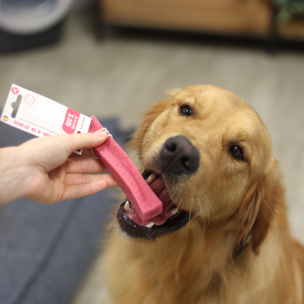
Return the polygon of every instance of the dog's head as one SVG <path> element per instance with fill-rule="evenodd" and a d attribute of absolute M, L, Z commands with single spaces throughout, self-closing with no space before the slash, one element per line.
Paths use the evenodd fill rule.
<path fill-rule="evenodd" d="M 138 153 L 142 167 L 146 169 L 144 175 L 148 182 L 164 204 L 164 210 L 161 216 L 147 223 L 140 222 L 129 205 L 125 208 L 121 206 L 120 213 L 126 213 L 132 220 L 127 223 L 118 215 L 120 225 L 130 236 L 155 239 L 162 234 L 173 232 L 181 228 L 193 217 L 197 217 L 206 223 L 228 223 L 239 226 L 239 241 L 244 241 L 249 234 L 252 236 L 253 248 L 257 249 L 267 232 L 271 218 L 274 202 L 271 196 L 266 194 L 276 192 L 274 180 L 278 178 L 273 174 L 276 164 L 272 155 L 271 141 L 268 131 L 255 111 L 240 98 L 228 91 L 214 86 L 204 85 L 197 85 L 178 91 L 167 98 L 151 107 L 144 115 L 142 122 L 135 133 L 130 145 Z"/>

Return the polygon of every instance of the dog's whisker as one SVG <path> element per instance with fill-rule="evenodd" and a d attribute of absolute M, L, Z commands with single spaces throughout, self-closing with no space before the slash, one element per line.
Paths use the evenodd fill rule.
<path fill-rule="evenodd" d="M 200 102 L 201 100 L 196 89 L 194 89 L 195 94 L 197 99 L 197 102 Z"/>
<path fill-rule="evenodd" d="M 141 152 L 143 153 L 139 153 L 138 156 L 140 158 L 146 157 L 144 156 L 149 152 Z"/>
<path fill-rule="evenodd" d="M 197 196 L 197 200 L 200 208 L 201 215 L 203 216 L 203 212 L 202 208 L 201 203 L 198 197 Z"/>
<path fill-rule="evenodd" d="M 203 220 L 203 232 L 202 236 L 199 240 L 199 241 L 197 245 L 197 249 L 196 250 L 198 251 L 200 247 L 202 241 L 203 241 L 205 234 L 206 230 L 206 226 L 204 224 L 204 217 Z"/>
<path fill-rule="evenodd" d="M 178 194 L 176 199 L 177 201 L 179 197 L 182 192 L 181 188 L 180 190 L 179 188 L 179 194 Z"/>
<path fill-rule="evenodd" d="M 172 202 L 176 202 L 179 196 L 179 193 L 176 198 L 174 197 L 176 194 L 175 190 L 172 195 L 171 197 L 170 195 L 170 198 Z"/>
<path fill-rule="evenodd" d="M 204 194 L 202 198 L 205 204 L 207 211 L 208 224 L 209 226 L 210 217 L 209 208 L 207 204 L 206 199 L 204 198 Z"/>
<path fill-rule="evenodd" d="M 190 221 L 191 220 L 190 216 L 191 214 L 189 211 L 189 219 L 187 227 L 185 234 L 186 235 L 188 233 Z M 193 204 L 193 195 L 192 197 L 192 201 L 190 209 L 192 208 Z"/>
<path fill-rule="evenodd" d="M 203 234 L 205 234 L 207 224 L 207 220 L 204 216 L 204 214 L 202 208 L 201 203 L 198 197 L 197 198 L 197 199 L 200 209 L 202 217 L 204 229 L 203 227 Z"/>
<path fill-rule="evenodd" d="M 173 191 L 172 196 L 169 192 L 169 196 L 168 200 L 171 200 L 173 203 L 175 200 L 174 196 L 175 194 Z"/>
<path fill-rule="evenodd" d="M 179 197 L 181 193 L 181 189 L 179 189 L 179 193 L 178 193 L 176 198 L 174 198 L 174 195 L 176 194 L 175 192 L 172 196 L 172 200 L 171 198 L 172 202 L 177 202 Z"/>
<path fill-rule="evenodd" d="M 182 202 L 181 203 L 181 199 L 179 203 L 177 203 L 177 206 L 180 210 L 180 206 Z"/>
<path fill-rule="evenodd" d="M 138 143 L 149 142 L 154 142 L 155 139 L 153 138 L 151 139 L 138 140 L 134 143 Z"/>
<path fill-rule="evenodd" d="M 180 195 L 181 191 L 179 188 L 179 193 L 175 199 L 174 196 L 176 193 L 177 192 L 173 193 L 172 200 L 172 202 L 174 202 L 176 206 L 180 209 L 182 207 L 180 207 L 182 203 L 181 197 L 179 202 L 178 203 L 178 199 Z"/>
<path fill-rule="evenodd" d="M 182 203 L 182 198 L 180 198 L 180 203 L 178 205 L 179 208 L 182 208 L 180 207 Z"/>
<path fill-rule="evenodd" d="M 191 86 L 195 84 L 190 78 L 188 74 L 183 71 L 183 73 L 182 74 L 187 77 L 189 81 L 189 85 L 191 85 Z"/>
<path fill-rule="evenodd" d="M 149 126 L 146 124 L 145 123 L 146 127 L 138 127 L 136 130 L 136 131 L 141 130 L 146 130 L 150 128 L 152 126 Z"/>
<path fill-rule="evenodd" d="M 191 215 L 193 207 L 194 202 L 193 195 L 192 197 L 192 202 L 190 207 L 189 216 L 189 220 L 188 225 L 190 225 L 191 219 Z M 188 228 L 189 230 L 189 227 Z"/>
<path fill-rule="evenodd" d="M 148 151 L 144 152 L 142 152 L 137 155 L 144 155 L 148 154 Z"/>
<path fill-rule="evenodd" d="M 150 129 L 154 132 L 160 135 L 162 135 L 162 133 L 161 132 L 154 129 L 150 127 L 144 127 L 136 129 L 139 130 L 145 130 Z"/>

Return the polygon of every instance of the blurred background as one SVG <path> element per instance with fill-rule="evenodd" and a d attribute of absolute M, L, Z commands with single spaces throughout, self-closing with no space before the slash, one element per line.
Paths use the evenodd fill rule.
<path fill-rule="evenodd" d="M 52 99 L 84 114 L 93 115 L 105 120 L 115 118 L 118 122 L 120 130 L 129 130 L 135 127 L 142 113 L 152 103 L 163 98 L 165 90 L 199 84 L 213 84 L 230 90 L 248 102 L 259 114 L 269 130 L 273 141 L 274 154 L 283 171 L 292 234 L 304 243 L 304 153 L 304 118 L 304 0 L 91 0 L 0 0 L 0 109 L 4 105 L 10 86 L 14 83 Z M 100 268 L 94 264 L 81 290 L 74 299 L 75 303 L 105 303 L 100 273 L 95 270 Z M 68 303 L 71 299 L 64 296 L 65 301 L 59 303 Z"/>

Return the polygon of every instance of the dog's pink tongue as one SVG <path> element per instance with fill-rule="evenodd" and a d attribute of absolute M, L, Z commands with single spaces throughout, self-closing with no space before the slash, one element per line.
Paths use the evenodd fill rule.
<path fill-rule="evenodd" d="M 163 204 L 163 209 L 162 213 L 144 222 L 140 219 L 134 208 L 131 208 L 131 209 L 127 214 L 129 218 L 130 218 L 138 224 L 142 226 L 146 225 L 152 222 L 156 225 L 160 225 L 164 223 L 167 219 L 168 217 L 172 216 L 172 215 L 169 210 L 169 209 L 172 205 L 168 192 L 164 183 L 163 179 L 160 177 L 151 184 L 150 186 L 152 190 L 160 200 Z"/>

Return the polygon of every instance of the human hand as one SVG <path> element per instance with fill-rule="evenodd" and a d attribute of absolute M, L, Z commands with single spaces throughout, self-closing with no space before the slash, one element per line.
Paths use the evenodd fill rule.
<path fill-rule="evenodd" d="M 33 139 L 17 147 L 12 147 L 0 149 L 0 205 L 4 204 L 21 197 L 25 197 L 34 201 L 44 203 L 51 204 L 60 201 L 89 195 L 100 191 L 108 187 L 113 187 L 118 186 L 112 176 L 108 174 L 98 174 L 101 173 L 107 173 L 106 169 L 99 159 L 91 159 L 95 157 L 89 150 L 83 148 L 100 146 L 106 139 L 107 135 L 106 131 L 98 134 L 88 134 L 60 135 L 42 138 Z M 83 155 L 79 156 L 72 152 L 79 149 L 83 149 Z"/>

